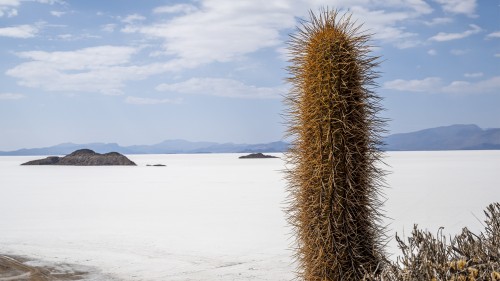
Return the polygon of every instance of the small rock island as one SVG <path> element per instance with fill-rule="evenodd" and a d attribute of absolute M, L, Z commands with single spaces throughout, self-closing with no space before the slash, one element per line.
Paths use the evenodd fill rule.
<path fill-rule="evenodd" d="M 63 157 L 52 156 L 42 159 L 30 161 L 20 165 L 58 165 L 81 166 L 136 166 L 136 164 L 125 156 L 121 154 L 116 152 L 112 152 L 103 154 L 97 153 L 92 150 L 88 149 L 82 149 L 74 151 L 70 154 Z"/>
<path fill-rule="evenodd" d="M 254 153 L 252 154 L 247 155 L 243 156 L 240 156 L 239 159 L 254 159 L 271 158 L 280 158 L 275 156 L 270 155 L 266 155 L 262 153 Z"/>

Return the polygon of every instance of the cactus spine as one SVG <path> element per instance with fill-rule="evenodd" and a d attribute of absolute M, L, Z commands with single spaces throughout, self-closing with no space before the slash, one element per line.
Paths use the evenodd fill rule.
<path fill-rule="evenodd" d="M 297 257 L 300 277 L 307 281 L 348 280 L 362 280 L 365 272 L 374 272 L 384 259 L 382 248 L 384 238 L 383 229 L 380 225 L 380 193 L 383 171 L 375 166 L 380 156 L 379 145 L 379 135 L 383 130 L 384 121 L 376 116 L 380 99 L 373 91 L 378 73 L 373 69 L 378 65 L 377 58 L 369 55 L 370 48 L 367 44 L 371 36 L 360 31 L 360 26 L 355 25 L 348 15 L 339 15 L 338 11 L 321 10 L 318 16 L 310 12 L 310 21 L 303 22 L 289 42 L 289 49 L 292 55 L 289 81 L 292 87 L 286 101 L 288 105 L 289 133 L 293 138 L 292 146 L 287 156 L 289 170 L 287 175 L 290 200 L 288 215 L 297 237 Z"/>

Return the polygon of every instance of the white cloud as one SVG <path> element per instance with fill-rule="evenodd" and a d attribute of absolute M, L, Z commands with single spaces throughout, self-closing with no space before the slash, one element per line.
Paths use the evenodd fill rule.
<path fill-rule="evenodd" d="M 364 22 L 366 27 L 369 27 L 369 32 L 374 32 L 373 39 L 389 42 L 402 49 L 416 46 L 420 44 L 416 38 L 417 34 L 405 31 L 405 29 L 398 24 L 415 17 L 415 14 L 406 12 L 387 12 L 383 9 L 377 10 L 371 10 L 367 8 L 359 6 L 355 6 L 349 9 L 352 11 L 354 19 L 356 19 L 360 22 Z"/>
<path fill-rule="evenodd" d="M 500 53 L 497 53 L 493 56 L 496 57 L 500 58 Z"/>
<path fill-rule="evenodd" d="M 413 92 L 433 92 L 437 90 L 442 84 L 442 80 L 437 77 L 430 77 L 420 80 L 414 79 L 416 80 L 408 80 L 398 79 L 390 81 L 384 83 L 384 88 L 393 90 Z"/>
<path fill-rule="evenodd" d="M 271 1 L 265 0 L 243 1 L 221 0 L 196 0 L 193 5 L 183 4 L 157 7 L 152 11 L 160 14 L 167 13 L 164 19 L 151 24 L 132 22 L 125 26 L 121 31 L 127 33 L 136 33 L 144 35 L 146 39 L 163 40 L 163 54 L 181 59 L 191 65 L 199 65 L 217 62 L 226 62 L 238 60 L 256 51 L 267 48 L 279 48 L 283 46 L 284 32 L 288 32 L 297 25 L 297 18 L 308 18 L 307 13 L 309 9 L 316 11 L 326 3 L 319 0 L 303 0 L 291 1 L 281 0 Z M 336 4 L 337 8 L 352 11 L 354 19 L 370 28 L 369 32 L 375 33 L 375 39 L 388 42 L 400 48 L 406 48 L 420 45 L 417 34 L 409 32 L 405 29 L 404 22 L 432 12 L 432 8 L 424 0 L 394 0 L 382 1 L 360 0 L 339 0 Z"/>
<path fill-rule="evenodd" d="M 82 33 L 82 34 L 75 35 L 71 34 L 61 34 L 57 36 L 60 39 L 67 41 L 73 41 L 87 39 L 91 39 L 102 38 L 99 36 L 86 33 Z"/>
<path fill-rule="evenodd" d="M 475 94 L 492 93 L 496 93 L 500 92 L 500 76 L 496 76 L 489 79 L 483 80 L 476 82 L 458 81 L 454 81 L 447 86 L 443 87 L 442 90 L 443 92 L 457 94 Z"/>
<path fill-rule="evenodd" d="M 73 39 L 74 36 L 71 34 L 61 34 L 57 36 L 59 38 L 65 40 L 69 40 Z"/>
<path fill-rule="evenodd" d="M 453 49 L 449 52 L 452 54 L 456 56 L 459 56 L 467 54 L 469 51 L 470 50 L 458 49 Z"/>
<path fill-rule="evenodd" d="M 443 41 L 447 41 L 461 39 L 465 38 L 474 34 L 476 34 L 482 31 L 482 30 L 479 26 L 472 24 L 469 26 L 472 28 L 461 33 L 448 33 L 440 32 L 436 35 L 430 38 L 429 39 L 429 40 L 441 42 Z"/>
<path fill-rule="evenodd" d="M 470 17 L 472 17 L 476 16 L 475 14 L 475 10 L 477 5 L 476 0 L 433 0 L 436 2 L 440 4 L 441 4 L 443 10 L 446 12 L 457 14 L 464 14 Z"/>
<path fill-rule="evenodd" d="M 437 51 L 434 49 L 432 49 L 427 52 L 427 53 L 432 56 L 433 56 L 437 55 Z"/>
<path fill-rule="evenodd" d="M 17 26 L 0 28 L 0 36 L 16 38 L 24 38 L 22 39 L 35 37 L 35 36 L 38 32 L 38 28 L 30 25 L 21 25 Z"/>
<path fill-rule="evenodd" d="M 113 88 L 108 88 L 110 89 L 105 89 L 101 90 L 101 93 L 105 95 L 113 96 L 117 96 L 125 94 L 124 93 L 121 89 Z"/>
<path fill-rule="evenodd" d="M 60 17 L 66 14 L 66 12 L 58 11 L 51 11 L 50 14 L 56 17 Z"/>
<path fill-rule="evenodd" d="M 192 78 L 182 82 L 170 84 L 161 84 L 155 88 L 159 91 L 174 92 L 184 94 L 188 94 L 209 95 L 221 97 L 258 99 L 279 98 L 286 90 L 282 87 L 259 87 L 245 84 L 237 80 L 221 78 Z"/>
<path fill-rule="evenodd" d="M 0 6 L 19 6 L 20 2 L 20 0 L 0 0 Z"/>
<path fill-rule="evenodd" d="M 8 17 L 12 17 L 17 16 L 18 12 L 16 8 L 20 5 L 20 0 L 0 0 L 0 17 L 6 16 Z"/>
<path fill-rule="evenodd" d="M 1 17 L 6 14 L 8 18 L 14 17 L 18 15 L 18 10 L 16 9 L 5 9 L 3 12 L 2 9 L 0 9 L 0 17 Z"/>
<path fill-rule="evenodd" d="M 500 31 L 495 31 L 497 32 L 493 32 L 487 35 L 486 37 L 487 39 L 496 38 L 500 38 Z"/>
<path fill-rule="evenodd" d="M 35 0 L 35 2 L 36 2 L 44 4 L 51 4 L 49 5 L 58 4 L 62 4 L 66 3 L 62 0 Z"/>
<path fill-rule="evenodd" d="M 44 63 L 51 67 L 56 67 L 61 70 L 74 70 L 95 69 L 99 69 L 103 67 L 124 64 L 129 62 L 131 56 L 138 51 L 134 48 L 130 47 L 104 46 L 94 47 L 86 48 L 75 51 L 59 51 L 53 52 L 35 51 L 31 51 L 16 53 L 19 57 L 33 60 L 35 62 L 39 62 Z"/>
<path fill-rule="evenodd" d="M 426 21 L 423 23 L 429 26 L 432 26 L 445 24 L 453 22 L 453 19 L 451 18 L 445 18 L 441 17 L 439 18 L 434 18 L 430 21 Z"/>
<path fill-rule="evenodd" d="M 144 16 L 137 14 L 132 14 L 127 16 L 124 18 L 120 20 L 125 23 L 132 24 L 136 22 L 145 20 L 146 18 Z"/>
<path fill-rule="evenodd" d="M 15 93 L 0 93 L 0 100 L 16 100 L 24 98 L 25 96 L 21 94 Z"/>
<path fill-rule="evenodd" d="M 335 4 L 344 8 L 348 8 L 355 5 L 357 6 L 370 7 L 368 6 L 377 7 L 391 8 L 395 10 L 408 10 L 420 14 L 429 14 L 433 11 L 432 7 L 423 0 L 388 0 L 382 1 L 360 0 L 339 0 Z M 325 1 L 318 1 L 316 2 L 321 3 L 324 5 Z"/>
<path fill-rule="evenodd" d="M 30 60 L 8 70 L 5 74 L 19 79 L 19 85 L 43 89 L 49 91 L 80 92 L 92 92 L 106 94 L 119 94 L 127 81 L 144 79 L 152 75 L 175 70 L 180 62 L 174 61 L 166 63 L 156 63 L 138 66 L 130 64 L 131 57 L 139 50 L 131 47 L 115 46 L 99 46 L 72 51 L 56 52 L 33 51 L 16 53 L 19 57 Z"/>
<path fill-rule="evenodd" d="M 281 44 L 279 30 L 293 27 L 296 23 L 288 7 L 280 2 L 257 3 L 245 1 L 205 0 L 201 4 L 200 9 L 195 10 L 190 13 L 177 16 L 166 22 L 143 26 L 129 25 L 121 31 L 130 33 L 135 32 L 154 38 L 160 38 L 164 40 L 164 51 L 168 54 L 198 64 L 203 64 L 217 61 L 225 62 L 240 58 L 246 54 L 254 52 L 262 48 L 271 47 Z"/>
<path fill-rule="evenodd" d="M 9 17 L 13 17 L 18 15 L 18 9 L 17 9 L 21 4 L 22 0 L 0 0 L 0 17 L 6 16 Z M 60 4 L 64 4 L 66 2 L 59 0 L 32 0 L 32 1 L 44 4 L 49 4 L 51 5 L 56 3 Z"/>
<path fill-rule="evenodd" d="M 176 5 L 156 7 L 153 11 L 153 13 L 166 13 L 170 14 L 177 13 L 189 13 L 193 12 L 197 10 L 197 7 L 193 5 L 187 4 L 176 4 Z"/>
<path fill-rule="evenodd" d="M 106 24 L 101 26 L 101 30 L 105 32 L 114 32 L 115 28 L 116 28 L 116 24 Z"/>
<path fill-rule="evenodd" d="M 466 73 L 465 72 L 464 77 L 469 78 L 475 78 L 482 77 L 484 74 L 481 72 L 477 72 L 475 73 Z"/>
<path fill-rule="evenodd" d="M 413 32 L 408 32 L 405 26 L 406 23 L 419 17 L 428 14 L 432 12 L 432 8 L 424 1 L 418 0 L 399 0 L 377 1 L 355 0 L 349 1 L 339 1 L 340 8 L 343 8 L 353 13 L 351 17 L 359 23 L 364 23 L 363 27 L 373 34 L 373 39 L 389 43 L 401 49 L 419 46 L 423 44 L 418 38 L 418 34 Z"/>
<path fill-rule="evenodd" d="M 401 49 L 415 47 L 424 44 L 418 37 L 418 33 L 409 32 L 405 25 L 406 23 L 414 20 L 424 15 L 432 13 L 433 9 L 425 1 L 419 0 L 393 0 L 381 1 L 359 0 L 340 0 L 337 7 L 347 10 L 353 13 L 351 17 L 359 23 L 363 23 L 363 27 L 373 34 L 373 39 L 394 45 L 396 47 Z M 303 9 L 310 9 L 307 6 Z M 320 4 L 324 5 L 324 1 Z M 319 3 L 322 1 L 316 1 Z"/>
<path fill-rule="evenodd" d="M 407 5 L 408 5 L 414 9 L 414 10 L 420 14 L 429 14 L 433 12 L 433 10 L 430 5 L 425 2 L 427 1 L 419 0 L 409 0 L 407 1 L 402 1 L 402 4 Z"/>
<path fill-rule="evenodd" d="M 467 94 L 477 94 L 496 93 L 500 91 L 500 76 L 496 76 L 488 79 L 475 82 L 461 81 L 453 81 L 448 84 L 443 83 L 442 79 L 437 77 L 430 77 L 420 80 L 408 80 L 398 79 L 384 83 L 384 88 L 392 90 L 407 92 L 437 93 Z M 472 75 L 478 75 L 477 73 Z"/>
<path fill-rule="evenodd" d="M 125 103 L 139 105 L 152 105 L 170 103 L 177 104 L 181 102 L 181 100 L 179 99 L 173 99 L 175 100 L 168 99 L 164 99 L 146 98 L 129 96 L 125 99 Z"/>

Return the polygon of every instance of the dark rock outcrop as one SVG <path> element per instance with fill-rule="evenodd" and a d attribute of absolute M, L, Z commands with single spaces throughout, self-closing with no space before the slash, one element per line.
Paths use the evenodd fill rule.
<path fill-rule="evenodd" d="M 43 159 L 30 161 L 23 164 L 21 165 L 55 165 L 59 162 L 61 158 L 56 156 L 51 156 Z"/>
<path fill-rule="evenodd" d="M 262 153 L 255 153 L 247 155 L 243 156 L 240 156 L 239 159 L 254 159 L 271 158 L 278 158 L 278 157 L 270 155 L 266 155 Z"/>
<path fill-rule="evenodd" d="M 103 166 L 126 165 L 135 166 L 136 164 L 125 156 L 121 154 L 116 152 L 112 152 L 104 154 L 97 153 L 89 149 L 81 149 L 63 157 L 50 156 L 44 159 L 30 161 L 22 164 L 23 165 L 58 165 L 81 166 Z"/>

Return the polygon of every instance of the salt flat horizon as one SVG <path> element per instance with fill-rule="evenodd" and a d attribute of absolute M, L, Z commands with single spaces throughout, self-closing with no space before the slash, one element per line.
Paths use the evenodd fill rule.
<path fill-rule="evenodd" d="M 291 280 L 294 272 L 291 229 L 285 221 L 286 182 L 283 178 L 285 166 L 283 159 L 237 159 L 246 153 L 212 154 L 126 155 L 139 166 L 135 167 L 113 166 L 109 167 L 19 166 L 24 162 L 40 158 L 40 156 L 0 156 L 0 254 L 26 256 L 40 263 L 60 263 L 83 267 L 96 274 L 87 276 L 87 280 Z M 483 210 L 489 203 L 500 201 L 500 178 L 497 174 L 500 169 L 500 151 L 482 151 L 385 152 L 388 188 L 383 189 L 387 199 L 384 209 L 389 236 L 393 237 L 395 233 L 409 235 L 414 223 L 435 233 L 442 225 L 445 233 L 456 234 L 465 226 L 476 232 L 482 230 Z M 387 248 L 388 253 L 399 254 L 393 238 Z M 167 167 L 146 167 L 146 164 L 165 164 Z"/>

